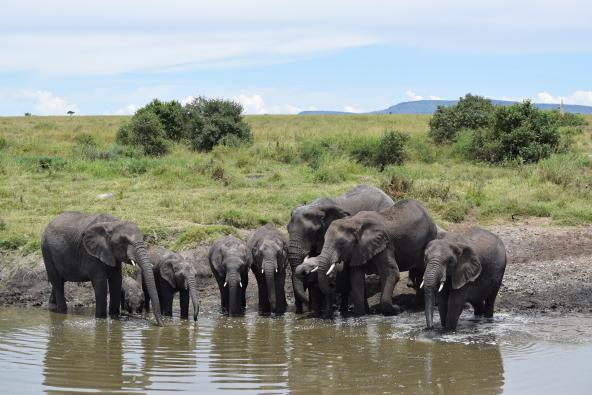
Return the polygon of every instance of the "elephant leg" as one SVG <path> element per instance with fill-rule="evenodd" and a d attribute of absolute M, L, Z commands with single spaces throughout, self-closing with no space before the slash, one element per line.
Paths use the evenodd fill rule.
<path fill-rule="evenodd" d="M 493 317 L 495 301 L 501 284 L 500 284 L 495 287 L 495 288 L 485 300 L 484 314 L 485 318 L 491 318 Z"/>
<path fill-rule="evenodd" d="M 271 307 L 269 301 L 268 295 L 267 288 L 264 283 L 265 279 L 257 279 L 258 291 L 258 310 L 261 315 L 269 315 L 271 311 Z"/>
<path fill-rule="evenodd" d="M 109 314 L 111 318 L 117 318 L 120 313 L 120 306 L 122 299 L 121 295 L 122 291 L 122 277 L 121 266 L 117 271 L 117 267 L 108 279 L 109 291 Z"/>
<path fill-rule="evenodd" d="M 446 328 L 446 322 L 448 303 L 448 294 L 447 290 L 443 290 L 442 292 L 438 294 L 438 309 L 442 328 Z"/>
<path fill-rule="evenodd" d="M 57 310 L 57 306 L 55 293 L 53 285 L 52 284 L 49 300 L 48 305 L 48 309 L 51 311 L 55 311 Z"/>
<path fill-rule="evenodd" d="M 294 291 L 295 309 L 295 313 L 298 314 L 302 314 L 303 312 L 303 302 Z M 293 289 L 295 289 L 295 283 L 294 274 L 292 274 L 292 281 Z"/>
<path fill-rule="evenodd" d="M 349 291 L 345 292 L 342 292 L 341 294 L 340 307 L 340 313 L 344 314 L 348 312 L 349 308 Z M 363 299 L 367 300 L 366 298 Z"/>
<path fill-rule="evenodd" d="M 398 267 L 394 258 L 394 255 L 389 249 L 375 258 L 379 260 L 374 264 L 378 269 L 381 281 L 381 295 L 380 300 L 381 310 L 384 315 L 395 315 L 400 313 L 400 308 L 392 303 L 392 296 L 395 287 L 400 278 Z"/>
<path fill-rule="evenodd" d="M 219 288 L 221 299 L 221 307 L 222 313 L 226 313 L 230 310 L 228 310 L 229 300 L 229 296 L 227 290 L 222 283 L 219 283 Z"/>
<path fill-rule="evenodd" d="M 124 289 L 121 290 L 120 305 L 120 311 L 124 312 L 125 310 L 125 299 L 126 297 Z"/>
<path fill-rule="evenodd" d="M 150 296 L 146 289 L 144 285 L 142 286 L 144 293 L 144 309 L 146 313 L 149 313 L 150 311 Z"/>
<path fill-rule="evenodd" d="M 449 294 L 447 306 L 446 329 L 455 330 L 457 326 L 459 318 L 461 314 L 466 300 L 465 296 L 465 292 L 461 289 L 457 290 L 451 290 Z"/>
<path fill-rule="evenodd" d="M 93 281 L 92 282 L 95 294 L 96 305 L 95 318 L 106 318 L 107 314 L 107 295 L 108 283 L 105 278 L 101 278 Z"/>
<path fill-rule="evenodd" d="M 325 297 L 318 287 L 314 286 L 309 287 L 310 300 L 311 304 L 310 306 L 314 316 L 318 317 L 322 316 L 323 305 Z"/>
<path fill-rule="evenodd" d="M 48 280 L 52 286 L 51 294 L 49 300 L 48 309 L 51 311 L 55 311 L 61 313 L 67 313 L 67 306 L 65 298 L 64 289 L 64 281 L 53 267 L 53 265 L 47 265 L 46 263 L 46 267 L 48 278 Z"/>
<path fill-rule="evenodd" d="M 485 308 L 483 300 L 479 302 L 473 302 L 469 303 L 473 306 L 474 312 L 475 317 L 480 317 L 484 315 Z"/>
<path fill-rule="evenodd" d="M 184 319 L 188 319 L 189 305 L 189 291 L 183 289 L 179 291 L 180 307 L 180 318 Z"/>
<path fill-rule="evenodd" d="M 364 272 L 361 268 L 358 267 L 350 269 L 350 291 L 352 300 L 354 307 L 354 315 L 363 315 L 367 313 L 366 308 L 367 304 L 365 296 L 365 276 Z"/>

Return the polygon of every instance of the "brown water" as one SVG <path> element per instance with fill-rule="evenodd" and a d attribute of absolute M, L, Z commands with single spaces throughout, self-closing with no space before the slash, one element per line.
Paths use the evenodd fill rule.
<path fill-rule="evenodd" d="M 197 323 L 172 319 L 161 329 L 140 318 L 113 320 L 95 320 L 87 310 L 66 315 L 51 313 L 42 309 L 4 309 L 0 311 L 0 392 L 13 394 L 49 392 L 134 392 L 143 393 L 181 391 L 208 393 L 223 391 L 262 393 L 306 392 L 311 393 L 518 393 L 590 393 L 592 382 L 592 316 L 577 316 L 565 318 L 527 318 L 500 314 L 493 323 L 471 321 L 465 315 L 458 333 L 448 334 L 424 330 L 422 314 L 406 314 L 396 317 L 365 317 L 327 321 L 301 318 L 291 314 L 279 319 L 265 318 L 250 314 L 243 318 L 227 318 L 206 310 Z"/>

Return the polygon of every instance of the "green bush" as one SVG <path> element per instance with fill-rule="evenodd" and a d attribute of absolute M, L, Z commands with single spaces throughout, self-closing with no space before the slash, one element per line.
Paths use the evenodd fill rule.
<path fill-rule="evenodd" d="M 240 104 L 232 101 L 217 99 L 207 99 L 203 97 L 198 97 L 186 105 L 187 126 L 186 133 L 190 141 L 191 147 L 195 150 L 203 150 L 208 151 L 218 144 L 223 144 L 235 146 L 239 144 L 244 144 L 252 141 L 252 136 L 249 126 L 243 120 L 241 114 L 243 109 Z"/>
<path fill-rule="evenodd" d="M 505 107 L 500 105 L 495 110 L 492 126 L 475 134 L 472 146 L 472 158 L 493 162 L 516 160 L 526 163 L 536 162 L 551 155 L 559 149 L 560 135 L 556 118 L 551 112 L 539 110 L 529 101 Z"/>
<path fill-rule="evenodd" d="M 429 123 L 429 135 L 435 142 L 442 143 L 450 142 L 455 140 L 458 132 L 463 129 L 475 129 L 487 127 L 490 123 L 494 111 L 494 107 L 489 99 L 476 95 L 471 95 L 469 92 L 464 98 L 460 98 L 457 104 L 449 107 L 439 106 L 438 107 Z"/>
<path fill-rule="evenodd" d="M 121 145 L 131 145 L 131 122 L 126 122 L 117 130 L 116 135 L 116 142 Z"/>
<path fill-rule="evenodd" d="M 6 139 L 5 138 L 0 136 L 0 150 L 1 150 L 7 147 L 8 145 L 8 143 Z"/>
<path fill-rule="evenodd" d="M 168 153 L 168 145 L 165 136 L 164 128 L 158 117 L 152 112 L 144 111 L 146 112 L 140 112 L 133 116 L 126 128 L 128 133 L 125 139 L 118 141 L 119 142 L 128 141 L 130 145 L 142 147 L 145 155 L 158 156 Z"/>
<path fill-rule="evenodd" d="M 408 135 L 394 131 L 386 131 L 380 139 L 366 139 L 363 144 L 357 146 L 353 146 L 350 151 L 353 158 L 360 163 L 365 165 L 377 167 L 383 170 L 385 166 L 393 164 L 397 165 L 403 163 L 406 157 L 405 146 L 409 139 Z"/>
<path fill-rule="evenodd" d="M 162 102 L 157 99 L 155 99 L 147 105 L 139 109 L 136 113 L 136 115 L 147 112 L 151 112 L 157 116 L 163 126 L 165 132 L 166 138 L 175 141 L 180 141 L 185 135 L 185 111 L 182 105 L 176 101 Z"/>

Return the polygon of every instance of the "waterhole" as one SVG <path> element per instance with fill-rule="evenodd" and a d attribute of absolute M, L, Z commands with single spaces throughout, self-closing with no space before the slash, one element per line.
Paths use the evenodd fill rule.
<path fill-rule="evenodd" d="M 35 309 L 1 308 L 0 316 L 0 393 L 81 392 L 147 393 L 180 391 L 210 393 L 227 391 L 247 393 L 283 393 L 292 392 L 315 393 L 475 393 L 484 394 L 507 393 L 588 393 L 592 383 L 590 364 L 592 360 L 592 316 L 548 317 L 525 317 L 501 314 L 492 322 L 474 322 L 465 314 L 456 334 L 425 330 L 421 314 L 411 313 L 393 317 L 372 316 L 328 321 L 301 317 L 290 313 L 281 318 L 266 318 L 252 314 L 239 318 L 222 317 L 214 311 L 203 311 L 197 323 L 172 318 L 161 328 L 140 317 L 117 320 L 95 319 L 89 311 L 72 312 L 66 315 Z"/>

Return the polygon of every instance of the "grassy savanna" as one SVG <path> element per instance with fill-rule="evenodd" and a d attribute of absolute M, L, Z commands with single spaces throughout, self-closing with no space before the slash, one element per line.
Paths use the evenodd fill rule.
<path fill-rule="evenodd" d="M 253 228 L 267 221 L 282 226 L 288 221 L 291 208 L 322 195 L 338 195 L 359 182 L 381 186 L 396 198 L 409 197 L 421 200 L 441 223 L 459 222 L 469 217 L 483 223 L 510 220 L 511 215 L 547 217 L 557 224 L 580 224 L 592 222 L 592 142 L 590 125 L 572 137 L 574 141 L 571 153 L 554 155 L 536 164 L 525 165 L 514 163 L 497 166 L 463 160 L 456 147 L 435 145 L 427 137 L 429 116 L 403 115 L 360 115 L 353 116 L 246 116 L 254 136 L 254 145 L 238 147 L 217 147 L 211 152 L 194 152 L 182 144 L 174 144 L 170 153 L 161 157 L 146 157 L 137 151 L 115 145 L 115 132 L 129 117 L 24 117 L 0 118 L 0 250 L 22 249 L 24 253 L 38 250 L 39 236 L 47 222 L 64 210 L 99 211 L 137 222 L 150 238 L 170 247 L 181 249 L 222 234 L 235 233 L 238 228 Z M 410 136 L 407 146 L 407 160 L 403 165 L 378 168 L 365 166 L 353 160 L 348 150 L 360 141 L 381 136 L 387 130 L 397 130 Z M 85 144 L 88 134 L 94 138 L 96 145 Z M 97 194 L 113 193 L 111 198 L 98 199 Z"/>

